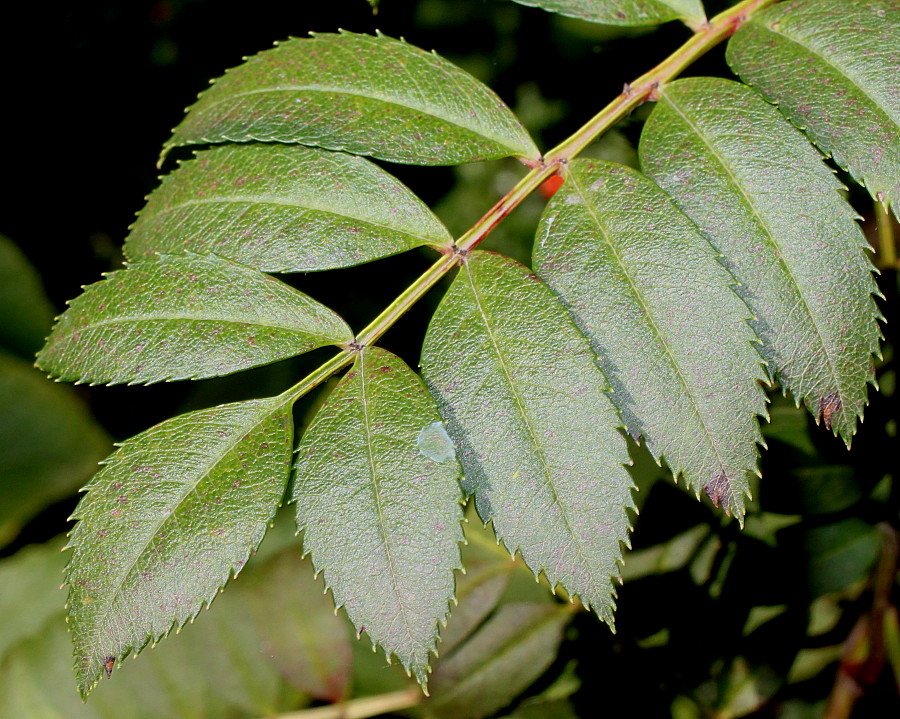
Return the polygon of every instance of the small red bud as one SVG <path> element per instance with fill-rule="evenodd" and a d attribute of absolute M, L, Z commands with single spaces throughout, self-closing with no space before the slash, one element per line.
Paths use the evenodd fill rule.
<path fill-rule="evenodd" d="M 550 177 L 541 185 L 540 190 L 545 199 L 549 200 L 563 184 L 564 180 L 562 176 L 557 174 Z"/>

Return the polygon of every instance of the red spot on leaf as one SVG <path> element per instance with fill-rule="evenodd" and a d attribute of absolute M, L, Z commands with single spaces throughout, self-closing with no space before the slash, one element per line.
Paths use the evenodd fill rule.
<path fill-rule="evenodd" d="M 716 507 L 724 504 L 728 497 L 729 489 L 729 484 L 728 479 L 724 471 L 720 471 L 708 482 L 704 486 L 704 490 Z"/>
<path fill-rule="evenodd" d="M 834 415 L 842 409 L 842 401 L 838 393 L 833 391 L 820 398 L 818 404 L 818 412 L 822 419 L 826 427 L 830 430 L 832 427 L 832 422 Z"/>

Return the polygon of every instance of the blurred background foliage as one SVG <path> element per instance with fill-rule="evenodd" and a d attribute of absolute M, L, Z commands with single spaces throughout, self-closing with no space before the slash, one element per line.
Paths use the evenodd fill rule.
<path fill-rule="evenodd" d="M 618 704 L 635 716 L 671 716 L 681 719 L 751 717 L 789 719 L 890 716 L 900 711 L 900 636 L 897 581 L 900 496 L 896 427 L 897 268 L 882 267 L 886 343 L 865 420 L 851 452 L 774 391 L 761 469 L 744 527 L 681 490 L 638 446 L 633 446 L 640 513 L 624 570 L 615 635 L 593 617 L 555 596 L 519 562 L 509 560 L 474 515 L 467 526 L 466 575 L 458 575 L 458 604 L 443 635 L 427 701 L 398 667 L 388 665 L 333 607 L 299 553 L 289 518 L 279 519 L 248 568 L 195 624 L 119 668 L 83 705 L 75 692 L 61 589 L 64 536 L 78 491 L 115 440 L 122 440 L 178 412 L 281 391 L 324 358 L 318 353 L 219 380 L 143 387 L 71 387 L 49 382 L 31 367 L 32 357 L 66 299 L 122 262 L 119 247 L 143 198 L 157 183 L 155 164 L 161 143 L 208 80 L 279 39 L 319 31 L 383 32 L 438 51 L 496 89 L 545 148 L 563 139 L 637 76 L 671 53 L 689 34 L 675 22 L 653 30 L 593 26 L 499 0 L 332 0 L 328 3 L 232 2 L 225 0 L 113 0 L 76 3 L 17 3 L 5 9 L 0 38 L 7 57 L 2 123 L 6 188 L 0 213 L 0 360 L 0 716 L 24 719 L 51 717 L 344 717 L 326 706 L 347 699 L 348 717 L 380 713 L 461 719 L 500 716 L 535 719 L 597 716 Z M 514 160 L 450 168 L 388 167 L 431 205 L 454 233 L 465 231 L 524 171 Z M 360 328 L 431 261 L 423 250 L 347 270 L 293 276 L 291 281 Z M 528 263 L 533 228 L 545 200 L 535 194 L 494 232 L 485 245 Z M 441 293 L 440 287 L 395 326 L 383 343 L 415 366 L 425 325 Z M 645 106 L 591 148 L 592 155 L 633 165 Z M 690 69 L 690 74 L 729 76 L 720 47 Z M 849 193 L 874 244 L 878 242 L 872 206 L 861 192 Z M 301 428 L 321 397 L 321 392 L 296 407 Z M 707 0 L 710 15 L 729 3 Z"/>

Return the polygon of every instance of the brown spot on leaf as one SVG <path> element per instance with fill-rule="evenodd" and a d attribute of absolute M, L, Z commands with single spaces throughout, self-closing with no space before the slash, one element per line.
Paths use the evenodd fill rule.
<path fill-rule="evenodd" d="M 107 679 L 111 677 L 111 676 L 116 659 L 114 656 L 106 656 L 103 661 L 103 665 Z"/>
<path fill-rule="evenodd" d="M 832 420 L 835 413 L 839 412 L 842 408 L 842 401 L 837 392 L 833 391 L 820 398 L 818 404 L 818 412 L 824 422 L 826 428 L 830 430 L 832 427 Z"/>
<path fill-rule="evenodd" d="M 729 488 L 729 484 L 727 476 L 724 471 L 720 471 L 708 482 L 705 484 L 703 489 L 710 498 L 716 508 L 724 503 L 728 496 Z"/>

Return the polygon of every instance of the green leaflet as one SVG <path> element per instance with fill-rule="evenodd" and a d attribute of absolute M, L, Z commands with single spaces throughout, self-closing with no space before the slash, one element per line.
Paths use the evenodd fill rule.
<path fill-rule="evenodd" d="M 161 257 L 157 260 L 144 260 L 109 274 L 105 280 L 89 286 L 61 317 L 37 358 L 37 366 L 60 379 L 94 383 L 139 383 L 219 376 L 300 354 L 318 347 L 352 341 L 352 332 L 338 315 L 300 292 L 256 270 L 211 256 Z"/>
<path fill-rule="evenodd" d="M 626 509 L 633 506 L 625 442 L 616 429 L 622 423 L 606 394 L 607 386 L 589 345 L 547 287 L 521 264 L 493 253 L 475 252 L 470 256 L 436 311 L 424 340 L 422 370 L 458 449 L 465 474 L 464 489 L 475 494 L 479 516 L 493 527 L 511 553 L 518 551 L 535 574 L 543 570 L 552 585 L 561 584 L 611 624 L 614 604 L 611 578 L 619 576 L 620 543 L 627 542 L 630 525 Z"/>
<path fill-rule="evenodd" d="M 878 352 L 878 313 L 871 294 L 877 291 L 865 250 L 869 248 L 850 207 L 839 194 L 841 185 L 800 132 L 790 125 L 777 110 L 745 85 L 723 79 L 695 78 L 667 85 L 643 132 L 640 151 L 643 170 L 660 185 L 724 255 L 722 261 L 739 282 L 736 290 L 755 314 L 750 323 L 763 342 L 761 353 L 785 390 L 807 405 L 814 415 L 849 442 L 866 403 L 867 382 L 874 382 L 873 353 Z"/>
<path fill-rule="evenodd" d="M 538 159 L 540 152 L 513 114 L 490 89 L 444 59 L 383 35 L 371 36 L 344 32 L 290 40 L 257 55 L 228 72 L 200 97 L 164 148 L 163 155 L 178 145 L 256 140 L 298 143 L 407 163 L 433 165 L 465 163 L 514 155 Z"/>
<path fill-rule="evenodd" d="M 41 346 L 54 316 L 53 306 L 45 294 L 38 274 L 15 244 L 0 233 L 0 348 L 4 348 L 30 360 Z"/>
<path fill-rule="evenodd" d="M 126 242 L 125 253 L 134 260 L 158 253 L 214 253 L 267 272 L 298 272 L 352 266 L 424 245 L 446 246 L 453 243 L 448 231 L 418 198 L 392 176 L 362 158 L 300 146 L 250 144 L 221 147 L 202 152 L 168 176 L 150 196 Z"/>
<path fill-rule="evenodd" d="M 580 327 L 591 340 L 629 432 L 635 437 L 643 436 L 655 459 L 666 460 L 676 477 L 682 473 L 689 488 L 705 489 L 714 502 L 742 516 L 749 474 L 756 470 L 760 434 L 756 415 L 765 415 L 765 396 L 758 383 L 764 376 L 746 306 L 732 291 L 733 278 L 718 262 L 713 248 L 659 188 L 631 168 L 606 162 L 572 161 L 565 184 L 548 205 L 539 225 L 535 249 L 535 268 L 568 305 Z"/>
<path fill-rule="evenodd" d="M 82 696 L 92 689 L 112 657 L 116 662 L 181 626 L 212 601 L 231 573 L 237 573 L 257 546 L 282 497 L 289 473 L 292 441 L 291 404 L 279 398 L 230 404 L 186 414 L 166 421 L 123 443 L 89 484 L 72 518 L 79 520 L 70 536 L 71 558 L 67 571 L 69 621 L 75 647 L 76 671 Z"/>
<path fill-rule="evenodd" d="M 698 24 L 707 20 L 700 0 L 513 0 L 520 4 L 539 8 L 567 16 L 604 24 L 630 26 L 653 25 L 676 19 L 682 19 L 692 24 Z"/>
<path fill-rule="evenodd" d="M 776 103 L 792 122 L 805 131 L 818 146 L 868 188 L 873 197 L 891 205 L 896 215 L 900 198 L 900 68 L 900 7 L 895 0 L 797 0 L 781 3 L 753 16 L 728 43 L 727 62 L 745 81 L 754 86 L 771 102 Z"/>
<path fill-rule="evenodd" d="M 304 533 L 304 551 L 311 553 L 317 570 L 322 571 L 338 606 L 343 606 L 360 633 L 364 631 L 390 655 L 394 653 L 424 686 L 427 679 L 429 655 L 435 648 L 439 622 L 446 619 L 454 590 L 453 570 L 460 567 L 461 516 L 460 467 L 453 453 L 442 452 L 434 459 L 421 446 L 422 433 L 433 434 L 440 417 L 423 383 L 400 359 L 380 348 L 367 348 L 328 398 L 304 434 L 297 451 L 293 499 L 297 506 L 297 525 Z"/>
<path fill-rule="evenodd" d="M 52 383 L 24 361 L 0 351 L 0 486 L 0 545 L 11 539 L 26 521 L 53 502 L 75 494 L 96 468 L 96 463 L 108 453 L 111 442 L 103 430 L 92 418 L 71 387 Z"/>
<path fill-rule="evenodd" d="M 544 673 L 555 657 L 565 628 L 572 616 L 572 608 L 554 603 L 515 603 L 504 605 L 460 648 L 437 664 L 433 679 L 434 698 L 426 705 L 436 717 L 451 719 L 479 719 L 492 714 L 506 705 Z"/>

